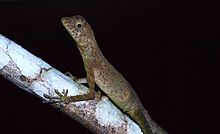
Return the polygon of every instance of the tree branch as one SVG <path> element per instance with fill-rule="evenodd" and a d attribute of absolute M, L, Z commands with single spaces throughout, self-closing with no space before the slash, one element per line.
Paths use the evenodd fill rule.
<path fill-rule="evenodd" d="M 47 94 L 51 96 L 55 96 L 54 89 L 58 89 L 60 93 L 64 89 L 68 89 L 69 93 L 67 94 L 72 96 L 85 93 L 88 91 L 87 87 L 75 82 L 69 77 L 63 74 L 39 58 L 33 55 L 23 48 L 0 34 L 0 75 L 1 75 L 19 87 L 41 99 L 43 101 L 49 101 L 42 95 Z M 102 96 L 101 100 L 96 99 L 77 102 L 73 102 L 68 104 L 58 103 L 50 104 L 55 108 L 61 111 L 77 121 L 86 127 L 93 132 L 98 133 L 109 133 L 138 134 L 142 133 L 138 125 L 132 121 L 129 117 L 122 113 L 106 96 Z M 146 116 L 151 126 L 154 133 L 161 134 L 167 133 L 155 123 L 150 117 L 146 110 Z"/>

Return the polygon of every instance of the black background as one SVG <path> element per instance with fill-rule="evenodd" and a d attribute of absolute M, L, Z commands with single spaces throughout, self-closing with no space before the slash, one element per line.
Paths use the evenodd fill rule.
<path fill-rule="evenodd" d="M 74 15 L 78 14 L 84 16 L 89 21 L 93 28 L 98 43 L 106 58 L 121 72 L 134 88 L 151 115 L 162 127 L 172 134 L 200 133 L 210 133 L 215 130 L 207 127 L 210 123 L 210 119 L 216 118 L 213 113 L 218 106 L 212 106 L 218 97 L 210 96 L 214 91 L 219 88 L 219 63 L 220 53 L 219 22 L 218 3 L 214 1 L 169 1 L 155 0 L 113 1 L 109 0 L 105 1 L 100 0 L 76 1 L 46 1 L 42 1 L 4 2 L 0 2 L 0 33 L 19 44 L 32 53 L 41 58 L 62 72 L 70 71 L 74 75 L 80 77 L 85 76 L 85 73 L 82 60 L 78 50 L 73 40 L 65 30 L 60 22 L 61 17 Z M 1 131 L 24 133 L 89 133 L 89 131 L 84 129 L 81 125 L 46 104 L 41 103 L 38 99 L 13 85 L 0 76 L 1 89 L 0 98 L 1 103 L 0 126 Z"/>

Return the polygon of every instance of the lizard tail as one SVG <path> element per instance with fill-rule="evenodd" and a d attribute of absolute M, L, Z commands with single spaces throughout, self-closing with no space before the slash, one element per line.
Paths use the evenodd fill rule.
<path fill-rule="evenodd" d="M 140 108 L 136 108 L 138 109 L 134 109 L 128 112 L 127 112 L 135 122 L 139 123 L 138 124 L 141 128 L 144 134 L 153 134 L 152 130 L 151 129 L 150 125 L 145 117 L 145 116 L 142 109 Z"/>

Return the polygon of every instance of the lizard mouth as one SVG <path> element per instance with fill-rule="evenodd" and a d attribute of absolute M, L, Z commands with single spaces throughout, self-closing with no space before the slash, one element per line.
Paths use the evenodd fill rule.
<path fill-rule="evenodd" d="M 85 23 L 83 19 L 84 18 L 78 15 L 74 16 L 68 17 L 63 17 L 61 20 L 62 23 L 65 28 L 75 40 L 76 39 L 84 32 L 83 24 Z"/>
<path fill-rule="evenodd" d="M 74 17 L 76 16 L 71 16 L 73 17 L 63 17 L 61 20 L 62 23 L 65 28 L 73 38 L 75 41 L 77 38 L 77 36 L 79 36 L 77 32 L 76 33 L 75 24 Z"/>
<path fill-rule="evenodd" d="M 66 30 L 67 30 L 74 40 L 76 44 L 80 50 L 83 50 L 83 48 L 80 44 L 79 46 L 77 39 L 79 38 L 76 38 L 80 35 L 76 32 L 75 24 L 76 26 L 76 23 L 74 19 L 77 17 L 75 16 L 71 16 L 73 17 L 63 17 L 61 20 L 62 23 Z"/>
<path fill-rule="evenodd" d="M 61 21 L 63 25 L 67 30 L 67 31 L 72 32 L 73 32 L 71 29 L 71 27 L 75 26 L 74 25 L 71 20 L 71 17 L 63 17 L 61 20 Z"/>
<path fill-rule="evenodd" d="M 62 17 L 61 21 L 63 25 L 67 25 L 65 24 L 70 23 L 70 17 Z"/>

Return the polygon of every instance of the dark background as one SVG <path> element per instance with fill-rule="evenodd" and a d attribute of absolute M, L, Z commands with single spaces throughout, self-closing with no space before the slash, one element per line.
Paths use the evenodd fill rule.
<path fill-rule="evenodd" d="M 74 75 L 80 77 L 85 76 L 85 73 L 82 60 L 78 50 L 73 40 L 65 30 L 60 21 L 61 17 L 74 15 L 78 14 L 84 16 L 91 24 L 95 34 L 98 43 L 106 58 L 121 72 L 134 88 L 145 106 L 153 118 L 165 129 L 172 134 L 191 134 L 212 133 L 216 125 L 210 121 L 215 118 L 214 113 L 219 105 L 214 105 L 218 98 L 210 95 L 219 88 L 219 63 L 220 53 L 219 22 L 218 3 L 214 1 L 171 1 L 153 0 L 113 1 L 92 0 L 84 1 L 79 0 L 73 1 L 63 0 L 62 2 L 49 0 L 46 2 L 42 0 L 29 2 L 25 1 L 21 2 L 15 1 L 0 2 L 0 33 L 19 44 L 32 53 L 41 58 L 62 72 L 70 71 Z M 90 133 L 86 129 L 68 117 L 50 107 L 49 105 L 41 103 L 38 99 L 15 86 L 0 76 L 1 89 L 0 98 L 1 103 L 0 126 L 1 131 L 14 132 L 26 134 L 33 133 Z M 214 125 L 211 129 L 206 125 Z"/>

